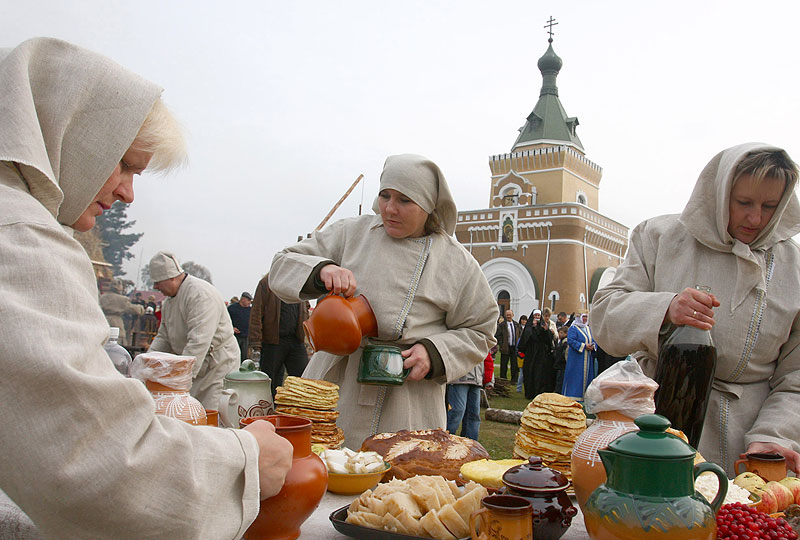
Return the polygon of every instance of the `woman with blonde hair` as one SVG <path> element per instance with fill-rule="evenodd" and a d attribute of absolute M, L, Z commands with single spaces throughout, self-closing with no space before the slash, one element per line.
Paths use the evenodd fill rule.
<path fill-rule="evenodd" d="M 710 331 L 718 354 L 715 374 L 698 450 L 708 460 L 718 463 L 734 476 L 733 462 L 744 452 L 771 452 L 783 454 L 791 470 L 800 471 L 800 321 L 800 250 L 792 237 L 800 232 L 800 205 L 795 194 L 799 169 L 783 149 L 760 143 L 748 143 L 729 148 L 717 154 L 702 171 L 683 213 L 654 217 L 638 225 L 632 233 L 628 253 L 612 282 L 596 293 L 592 307 L 592 328 L 603 349 L 616 356 L 633 353 L 648 374 L 654 376 L 659 342 L 678 325 L 687 325 Z M 695 289 L 695 284 L 711 287 L 711 294 Z"/>
<path fill-rule="evenodd" d="M 292 447 L 265 422 L 252 431 L 202 428 L 154 414 L 154 401 L 142 383 L 119 375 L 103 349 L 110 330 L 98 303 L 95 278 L 88 255 L 72 236 L 72 230 L 88 231 L 97 217 L 118 201 L 133 202 L 133 177 L 149 169 L 164 171 L 180 164 L 184 157 L 183 135 L 161 100 L 161 89 L 102 56 L 59 40 L 38 37 L 0 52 L 0 277 L 4 299 L 0 312 L 0 393 L 3 397 L 0 436 L 0 487 L 32 520 L 46 538 L 240 538 L 259 511 L 259 498 L 278 493 L 291 462 Z"/>

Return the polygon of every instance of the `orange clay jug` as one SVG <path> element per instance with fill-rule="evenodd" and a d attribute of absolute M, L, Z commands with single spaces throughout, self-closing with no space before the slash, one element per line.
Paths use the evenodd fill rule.
<path fill-rule="evenodd" d="M 339 295 L 329 294 L 318 301 L 308 320 L 303 322 L 303 326 L 311 344 L 315 351 L 322 351 L 337 355 L 344 356 L 351 354 L 358 349 L 364 337 L 377 337 L 378 333 L 377 321 L 369 302 L 363 295 L 346 298 Z"/>
<path fill-rule="evenodd" d="M 285 438 L 292 444 L 294 450 L 292 467 L 287 475 L 282 489 L 277 495 L 261 501 L 259 514 L 244 535 L 244 540 L 294 540 L 300 536 L 300 527 L 316 509 L 327 489 L 328 476 L 327 468 L 320 458 L 311 451 L 311 421 L 304 418 L 285 415 L 272 415 L 259 417 L 248 417 L 241 420 L 243 426 L 258 420 L 270 421 L 276 427 L 276 433 Z"/>

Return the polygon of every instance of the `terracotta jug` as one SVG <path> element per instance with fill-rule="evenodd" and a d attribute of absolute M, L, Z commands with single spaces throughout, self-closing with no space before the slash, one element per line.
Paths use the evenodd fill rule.
<path fill-rule="evenodd" d="M 318 301 L 308 320 L 303 322 L 303 326 L 311 344 L 315 351 L 323 351 L 342 356 L 349 355 L 356 351 L 365 337 L 377 337 L 378 333 L 377 321 L 369 302 L 363 295 L 346 298 L 339 295 L 329 294 Z"/>
<path fill-rule="evenodd" d="M 281 490 L 277 495 L 261 501 L 260 511 L 256 519 L 244 534 L 244 540 L 294 540 L 300 536 L 300 526 L 316 509 L 326 491 L 328 478 L 327 468 L 320 458 L 311 451 L 311 421 L 304 418 L 285 415 L 271 415 L 260 417 L 248 417 L 241 420 L 241 424 L 245 425 L 260 419 L 268 421 L 275 425 L 276 432 L 288 440 L 294 448 L 293 463 Z"/>
<path fill-rule="evenodd" d="M 642 539 L 687 540 L 715 540 L 717 535 L 716 515 L 727 493 L 728 480 L 723 470 L 716 464 L 705 462 L 694 465 L 695 450 L 680 438 L 665 431 L 671 424 L 664 416 L 652 414 L 639 416 L 635 421 L 639 430 L 621 436 L 599 452 L 607 473 L 607 480 L 594 491 L 586 502 L 584 516 L 587 532 L 592 540 L 638 540 Z M 695 490 L 695 478 L 706 471 L 713 472 L 719 480 L 719 489 L 715 498 L 711 503 Z"/>
<path fill-rule="evenodd" d="M 612 441 L 627 433 L 638 429 L 635 424 L 633 418 L 618 410 L 604 410 L 596 412 L 597 419 L 579 436 L 574 445 L 571 456 L 571 474 L 577 502 L 583 512 L 587 500 L 593 491 L 606 480 L 606 472 L 597 450 L 606 448 Z M 609 379 L 597 379 L 591 383 L 601 392 L 605 403 L 613 403 L 614 397 L 625 396 L 626 400 L 637 399 L 647 400 L 651 405 L 648 411 L 653 412 L 655 408 L 653 397 L 658 385 L 648 377 L 638 381 L 628 381 Z"/>
<path fill-rule="evenodd" d="M 143 378 L 146 386 L 154 399 L 156 408 L 155 413 L 175 418 L 196 425 L 207 425 L 207 415 L 204 407 L 198 400 L 188 393 L 191 386 L 191 375 L 195 357 L 189 356 L 179 356 L 166 353 L 144 353 L 137 356 L 131 366 L 131 376 L 137 378 Z"/>

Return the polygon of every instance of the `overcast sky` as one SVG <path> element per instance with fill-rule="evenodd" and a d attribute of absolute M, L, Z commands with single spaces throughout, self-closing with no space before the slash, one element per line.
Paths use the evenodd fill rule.
<path fill-rule="evenodd" d="M 564 63 L 558 82 L 561 102 L 569 115 L 579 117 L 578 131 L 588 158 L 603 167 L 599 211 L 629 227 L 652 215 L 681 212 L 701 168 L 721 149 L 746 141 L 762 141 L 782 146 L 799 159 L 800 78 L 798 68 L 798 1 L 575 1 L 569 2 L 501 1 L 307 1 L 239 0 L 232 2 L 201 0 L 5 0 L 0 3 L 0 20 L 5 21 L 0 46 L 13 46 L 30 37 L 46 35 L 65 39 L 103 53 L 165 88 L 164 97 L 188 132 L 190 162 L 184 170 L 166 177 L 144 176 L 135 183 L 136 200 L 127 213 L 144 237 L 132 248 L 138 259 L 128 264 L 129 278 L 159 249 L 172 249 L 182 261 L 192 260 L 208 267 L 224 298 L 254 290 L 276 252 L 315 228 L 360 173 L 366 180 L 335 213 L 334 219 L 370 212 L 383 162 L 388 155 L 407 152 L 425 154 L 441 166 L 461 211 L 488 207 L 491 155 L 508 152 L 538 97 L 542 77 L 535 64 L 547 47 L 546 20 L 552 15 L 557 21 L 553 47 Z"/>

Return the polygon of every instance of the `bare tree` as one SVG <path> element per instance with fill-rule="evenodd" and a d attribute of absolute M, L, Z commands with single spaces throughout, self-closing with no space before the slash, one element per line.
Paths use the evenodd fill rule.
<path fill-rule="evenodd" d="M 198 263 L 192 261 L 188 261 L 182 264 L 182 266 L 184 271 L 193 276 L 204 280 L 208 282 L 213 284 L 212 277 L 210 270 L 206 267 Z"/>

